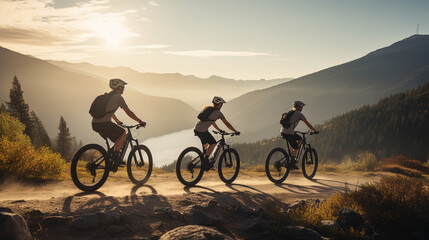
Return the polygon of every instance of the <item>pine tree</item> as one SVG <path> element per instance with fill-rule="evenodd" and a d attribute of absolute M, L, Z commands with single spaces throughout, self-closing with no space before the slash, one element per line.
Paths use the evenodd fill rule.
<path fill-rule="evenodd" d="M 59 128 L 58 126 L 59 132 L 56 141 L 56 146 L 57 152 L 59 152 L 62 156 L 64 158 L 68 161 L 71 159 L 72 143 L 72 138 L 68 127 L 66 122 L 62 116 L 61 115 L 60 121 Z"/>
<path fill-rule="evenodd" d="M 5 105 L 4 104 L 3 102 L 0 107 L 0 114 L 2 112 L 6 112 L 7 110 Z"/>
<path fill-rule="evenodd" d="M 33 144 L 36 148 L 44 146 L 52 147 L 52 144 L 50 139 L 43 124 L 34 111 L 31 111 L 30 115 L 32 123 L 32 127 L 33 126 L 31 135 L 33 136 Z"/>
<path fill-rule="evenodd" d="M 12 83 L 12 87 L 10 90 L 10 102 L 6 102 L 7 106 L 7 110 L 9 111 L 10 115 L 18 118 L 26 127 L 24 131 L 24 133 L 31 137 L 32 128 L 32 124 L 31 119 L 29 112 L 29 108 L 28 104 L 25 103 L 23 95 L 23 91 L 21 89 L 21 85 L 17 77 L 15 75 Z"/>

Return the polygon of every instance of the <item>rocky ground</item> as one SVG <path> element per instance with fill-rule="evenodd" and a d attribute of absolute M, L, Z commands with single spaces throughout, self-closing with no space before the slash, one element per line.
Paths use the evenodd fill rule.
<path fill-rule="evenodd" d="M 33 238 L 38 239 L 224 239 L 282 239 L 285 233 L 289 237 L 296 233 L 304 234 L 305 239 L 322 239 L 319 234 L 309 229 L 295 227 L 291 229 L 285 227 L 280 230 L 274 231 L 276 223 L 265 214 L 264 205 L 270 202 L 277 201 L 283 203 L 285 210 L 296 207 L 302 200 L 306 200 L 307 204 L 326 199 L 333 193 L 344 190 L 347 183 L 342 176 L 337 179 L 321 177 L 314 182 L 305 179 L 299 175 L 289 177 L 285 184 L 276 186 L 260 176 L 260 184 L 247 185 L 249 181 L 258 182 L 259 177 L 245 176 L 232 185 L 225 185 L 218 180 L 216 184 L 210 183 L 217 178 L 208 176 L 207 180 L 196 187 L 188 188 L 179 185 L 180 193 L 163 188 L 157 186 L 169 184 L 166 179 L 174 180 L 169 176 L 154 176 L 153 184 L 139 187 L 130 185 L 126 182 L 117 181 L 107 184 L 97 192 L 90 194 L 79 192 L 71 186 L 69 182 L 53 183 L 55 185 L 63 185 L 61 194 L 58 194 L 58 189 L 49 194 L 49 189 L 42 184 L 31 188 L 35 195 L 25 195 L 13 194 L 2 185 L 0 207 L 0 212 L 13 212 L 21 215 L 27 224 Z M 122 186 L 128 194 L 113 194 L 111 188 L 116 189 L 117 185 Z M 368 176 L 374 181 L 378 176 Z M 272 190 L 267 190 L 265 185 L 269 186 Z M 357 182 L 355 178 L 348 182 Z M 29 192 L 21 189 L 20 192 Z M 333 225 L 337 223 L 326 223 Z M 188 238 L 182 236 L 193 236 Z"/>

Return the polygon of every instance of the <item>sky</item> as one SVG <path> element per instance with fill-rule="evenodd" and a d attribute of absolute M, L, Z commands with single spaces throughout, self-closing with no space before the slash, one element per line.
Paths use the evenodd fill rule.
<path fill-rule="evenodd" d="M 103 66 L 126 66 L 141 72 L 166 73 L 178 73 L 206 78 L 215 75 L 229 78 L 251 80 L 299 77 L 359 58 L 375 50 L 389 45 L 415 34 L 429 34 L 429 1 L 425 0 L 284 0 L 80 0 L 0 0 L 0 46 L 25 54 L 48 60 L 58 60 L 76 63 L 85 62 Z"/>

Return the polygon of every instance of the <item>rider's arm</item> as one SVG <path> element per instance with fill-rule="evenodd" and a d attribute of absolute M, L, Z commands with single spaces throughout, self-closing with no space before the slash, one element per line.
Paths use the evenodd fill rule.
<path fill-rule="evenodd" d="M 302 119 L 302 120 L 312 131 L 317 132 L 318 132 L 306 119 Z"/>
<path fill-rule="evenodd" d="M 238 133 L 238 131 L 236 131 L 230 123 L 224 118 L 222 119 L 221 119 L 226 126 L 235 133 Z"/>
<path fill-rule="evenodd" d="M 214 128 L 220 132 L 222 131 L 217 125 L 214 121 L 212 124 L 212 125 Z"/>
<path fill-rule="evenodd" d="M 128 107 L 124 108 L 123 109 L 129 117 L 140 123 L 143 126 L 147 125 L 146 124 L 146 122 L 144 122 L 137 117 Z"/>
<path fill-rule="evenodd" d="M 122 122 L 117 118 L 115 114 L 113 114 L 112 117 L 118 125 L 122 124 Z"/>

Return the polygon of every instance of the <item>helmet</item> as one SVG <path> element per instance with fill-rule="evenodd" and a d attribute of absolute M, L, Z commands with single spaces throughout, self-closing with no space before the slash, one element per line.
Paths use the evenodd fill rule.
<path fill-rule="evenodd" d="M 111 79 L 109 83 L 109 85 L 111 89 L 115 89 L 119 87 L 125 87 L 123 86 L 127 85 L 127 83 L 120 79 Z"/>
<path fill-rule="evenodd" d="M 226 103 L 226 101 L 220 97 L 216 96 L 215 96 L 212 101 L 212 103 L 216 105 L 222 103 Z"/>
<path fill-rule="evenodd" d="M 299 106 L 297 107 L 302 107 L 306 105 L 302 102 L 300 101 L 294 101 L 293 106 L 295 107 Z"/>

